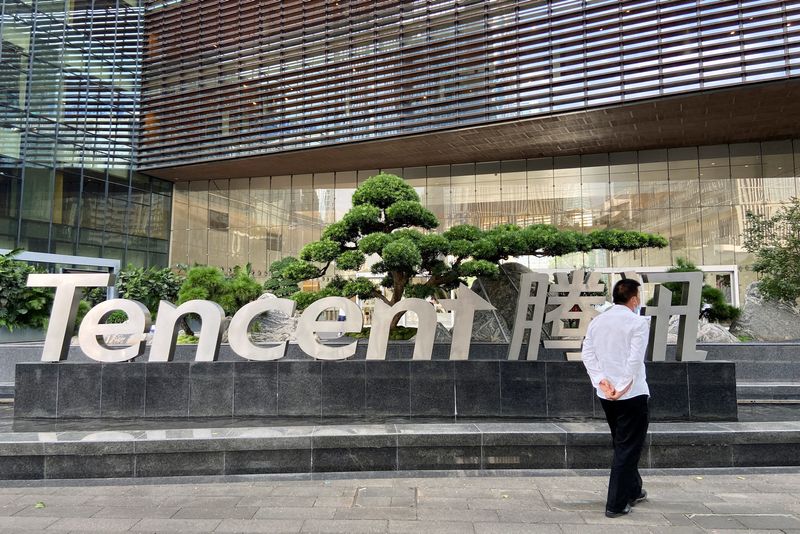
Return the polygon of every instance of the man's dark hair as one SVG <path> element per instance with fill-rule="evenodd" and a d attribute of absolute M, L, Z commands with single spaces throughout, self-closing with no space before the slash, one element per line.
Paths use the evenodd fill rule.
<path fill-rule="evenodd" d="M 623 279 L 616 283 L 613 289 L 612 295 L 614 304 L 627 304 L 632 298 L 638 294 L 638 289 L 641 285 L 638 281 L 630 279 Z"/>

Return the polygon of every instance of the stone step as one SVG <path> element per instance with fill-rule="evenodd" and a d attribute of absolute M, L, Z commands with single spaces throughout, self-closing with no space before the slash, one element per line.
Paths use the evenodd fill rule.
<path fill-rule="evenodd" d="M 575 423 L 484 423 L 341 425 L 186 429 L 179 431 L 116 430 L 112 432 L 82 431 L 58 432 L 0 433 L 0 479 L 43 479 L 144 477 L 292 473 L 323 477 L 332 472 L 367 472 L 462 471 L 485 472 L 514 469 L 608 469 L 612 453 L 608 425 L 600 421 Z M 686 468 L 800 466 L 800 421 L 755 423 L 651 423 L 640 466 L 648 468 Z"/>
<path fill-rule="evenodd" d="M 750 401 L 764 400 L 787 401 L 795 401 L 800 402 L 800 383 L 796 382 L 747 382 L 737 381 L 737 398 L 740 403 Z"/>

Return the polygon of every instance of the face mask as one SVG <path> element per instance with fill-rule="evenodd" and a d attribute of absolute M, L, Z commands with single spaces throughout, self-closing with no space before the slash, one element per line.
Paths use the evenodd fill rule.
<path fill-rule="evenodd" d="M 641 305 L 636 305 L 633 311 L 636 315 L 641 315 Z"/>

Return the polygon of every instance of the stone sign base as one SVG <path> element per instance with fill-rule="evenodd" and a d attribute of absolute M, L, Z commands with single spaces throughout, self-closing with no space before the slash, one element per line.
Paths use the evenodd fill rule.
<path fill-rule="evenodd" d="M 381 417 L 554 418 L 603 418 L 603 412 L 581 362 L 551 361 L 293 361 L 251 362 L 243 361 L 86 364 L 56 363 L 25 363 L 16 365 L 14 418 L 72 419 L 77 418 L 110 419 L 133 418 L 295 416 L 321 420 L 330 417 L 363 417 L 378 421 Z M 730 362 L 708 361 L 704 362 L 648 362 L 647 373 L 651 392 L 650 411 L 652 421 L 737 421 L 735 366 Z"/>

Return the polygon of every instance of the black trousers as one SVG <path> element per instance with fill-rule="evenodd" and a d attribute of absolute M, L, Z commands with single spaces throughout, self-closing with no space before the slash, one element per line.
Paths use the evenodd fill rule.
<path fill-rule="evenodd" d="M 609 483 L 606 509 L 613 512 L 622 511 L 629 502 L 640 495 L 642 488 L 642 480 L 639 474 L 638 465 L 645 440 L 649 423 L 648 400 L 648 395 L 642 395 L 628 399 L 613 401 L 601 399 L 601 403 L 612 435 L 614 451 Z"/>

